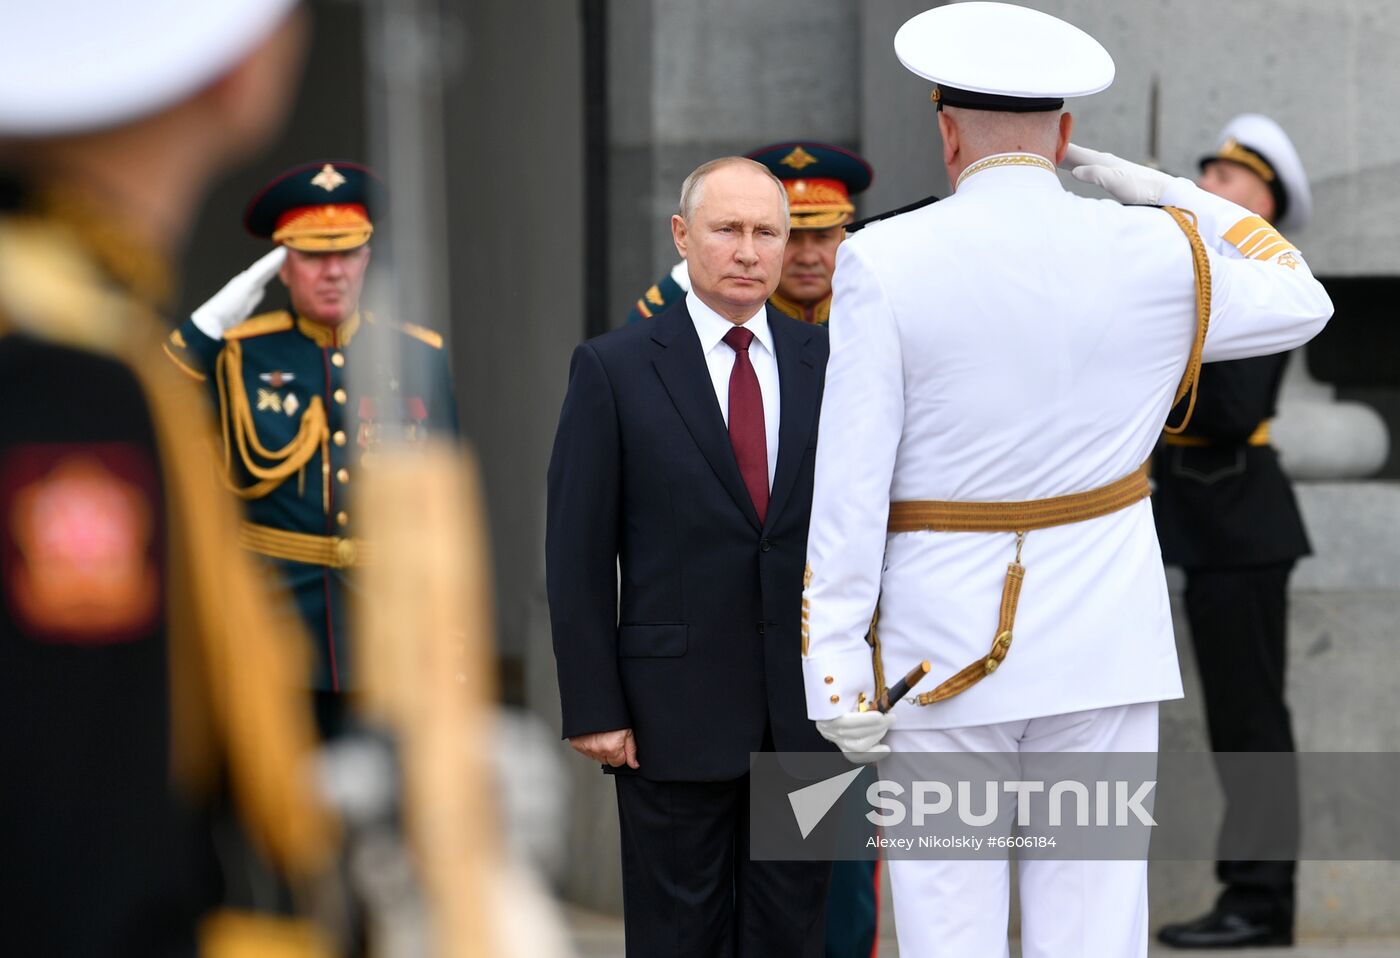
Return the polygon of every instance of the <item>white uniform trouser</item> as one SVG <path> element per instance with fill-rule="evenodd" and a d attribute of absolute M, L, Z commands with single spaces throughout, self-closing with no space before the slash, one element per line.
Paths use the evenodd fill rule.
<path fill-rule="evenodd" d="M 1037 859 L 1018 862 L 1023 958 L 1133 958 L 1146 955 L 1148 939 L 1147 863 L 1143 861 L 1078 861 Z M 1003 958 L 1009 955 L 1008 926 L 1010 880 L 1009 861 L 889 860 L 899 954 L 913 958 Z M 1158 705 L 1151 702 L 969 728 L 892 730 L 885 740 L 894 752 L 1156 752 L 1158 745 Z"/>

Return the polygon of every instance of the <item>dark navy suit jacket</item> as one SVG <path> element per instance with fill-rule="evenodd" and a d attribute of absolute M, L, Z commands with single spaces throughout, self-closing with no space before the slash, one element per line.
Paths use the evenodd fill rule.
<path fill-rule="evenodd" d="M 566 737 L 629 727 L 635 731 L 640 775 L 660 781 L 727 780 L 747 773 L 750 752 L 764 749 L 821 751 L 829 749 L 806 716 L 800 648 L 801 602 L 818 420 L 828 349 L 827 332 L 767 308 L 780 378 L 779 451 L 766 521 L 761 524 L 740 474 L 694 324 L 683 300 L 648 322 L 625 327 L 576 348 L 548 475 L 547 583 Z"/>

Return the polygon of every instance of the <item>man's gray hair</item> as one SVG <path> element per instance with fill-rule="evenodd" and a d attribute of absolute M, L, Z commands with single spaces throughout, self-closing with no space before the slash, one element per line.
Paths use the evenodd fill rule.
<path fill-rule="evenodd" d="M 684 180 L 681 189 L 678 212 L 682 219 L 689 223 L 702 198 L 704 182 L 710 173 L 722 168 L 733 165 L 748 166 L 768 177 L 776 187 L 782 200 L 784 225 L 788 224 L 790 213 L 787 192 L 781 180 L 772 173 L 766 166 L 746 157 L 738 156 L 726 156 L 707 161 L 695 169 Z"/>

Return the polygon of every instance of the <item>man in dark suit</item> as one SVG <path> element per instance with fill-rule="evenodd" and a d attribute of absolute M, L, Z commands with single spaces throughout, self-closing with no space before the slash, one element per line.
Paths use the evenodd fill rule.
<path fill-rule="evenodd" d="M 1268 435 L 1288 357 L 1280 354 L 1204 364 L 1188 434 L 1167 436 L 1154 459 L 1154 512 L 1164 560 L 1186 570 L 1185 603 L 1202 686 L 1211 748 L 1217 752 L 1294 752 L 1295 746 L 1285 693 L 1287 585 L 1295 561 L 1311 552 L 1301 514 Z M 1245 207 L 1268 223 L 1290 232 L 1307 224 L 1312 205 L 1307 179 L 1294 145 L 1275 121 L 1257 114 L 1243 114 L 1227 124 L 1215 153 L 1202 158 L 1200 185 Z M 1212 911 L 1191 921 L 1166 925 L 1158 934 L 1161 942 L 1184 950 L 1292 944 L 1295 908 L 1294 861 L 1226 858 L 1217 863 L 1217 876 L 1224 886 Z M 1227 809 L 1222 834 L 1239 843 L 1259 832 L 1259 800 L 1270 803 L 1269 821 L 1288 827 L 1293 834 L 1272 836 L 1271 858 L 1279 842 L 1296 842 L 1297 780 L 1290 763 L 1281 760 L 1266 773 L 1221 766 Z"/>
<path fill-rule="evenodd" d="M 779 863 L 748 860 L 749 752 L 827 750 L 806 716 L 800 656 L 801 598 L 818 416 L 828 350 L 826 330 L 794 320 L 765 305 L 779 279 L 789 220 L 784 189 L 766 168 L 746 158 L 728 157 L 702 165 L 686 179 L 672 227 L 677 250 L 688 262 L 693 287 L 684 299 L 652 319 L 584 343 L 575 352 L 549 472 L 547 581 L 563 711 L 563 733 L 577 751 L 615 770 L 621 830 L 627 952 L 633 956 L 818 956 L 822 949 L 822 911 L 830 867 L 823 863 Z"/>

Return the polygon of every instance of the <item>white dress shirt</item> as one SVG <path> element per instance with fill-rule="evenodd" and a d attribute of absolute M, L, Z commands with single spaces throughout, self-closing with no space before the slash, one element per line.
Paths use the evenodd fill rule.
<path fill-rule="evenodd" d="M 838 253 L 808 550 L 809 639 L 804 660 L 810 718 L 827 719 L 855 708 L 859 693 L 874 694 L 870 648 L 864 640 L 878 601 L 882 660 L 889 683 L 925 658 L 934 666 L 920 693 L 987 654 L 994 638 L 1006 568 L 1017 552 L 1013 533 L 885 532 L 891 500 L 1016 501 L 1097 489 L 1138 469 L 1157 443 L 1195 335 L 1197 302 L 1190 245 L 1166 212 L 1067 193 L 1053 172 L 1031 165 L 1009 165 L 972 174 L 949 199 L 869 226 L 843 243 Z M 1024 543 L 1025 576 L 1010 654 L 995 673 L 959 696 L 927 706 L 897 704 L 899 728 L 958 728 L 1181 697 L 1182 691 L 1164 573 L 1149 500 L 1096 519 L 1030 532 Z M 1177 179 L 1164 201 L 1193 211 L 1211 263 L 1212 314 L 1204 351 L 1207 362 L 1294 349 L 1321 329 L 1333 307 L 1297 250 L 1240 207 Z"/>
<path fill-rule="evenodd" d="M 740 325 L 755 335 L 748 352 L 762 393 L 768 469 L 768 483 L 771 491 L 776 466 L 779 444 L 780 402 L 779 375 L 773 337 L 768 323 L 765 303 L 756 313 Z M 729 420 L 729 385 L 736 353 L 723 339 L 736 325 L 710 308 L 692 291 L 687 293 L 686 303 L 700 341 L 726 428 Z"/>

